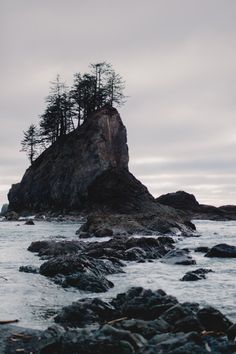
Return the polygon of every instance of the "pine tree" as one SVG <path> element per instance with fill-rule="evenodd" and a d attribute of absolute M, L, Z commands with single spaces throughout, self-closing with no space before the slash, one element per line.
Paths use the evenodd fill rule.
<path fill-rule="evenodd" d="M 28 129 L 29 130 L 22 132 L 24 133 L 24 137 L 22 141 L 21 142 L 22 149 L 20 150 L 26 152 L 31 164 L 32 164 L 38 154 L 38 142 L 39 144 L 38 136 L 38 132 L 36 126 L 33 124 L 31 124 Z"/>

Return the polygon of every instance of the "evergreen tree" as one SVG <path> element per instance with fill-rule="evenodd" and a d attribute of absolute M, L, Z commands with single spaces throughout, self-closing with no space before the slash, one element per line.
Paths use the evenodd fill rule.
<path fill-rule="evenodd" d="M 24 133 L 24 137 L 22 141 L 21 142 L 22 149 L 20 150 L 26 152 L 31 164 L 32 164 L 38 154 L 38 142 L 39 144 L 38 136 L 38 132 L 36 126 L 33 124 L 31 124 L 28 129 L 29 130 L 22 132 Z"/>
<path fill-rule="evenodd" d="M 67 91 L 65 84 L 60 81 L 60 78 L 58 74 L 55 82 L 53 82 L 50 91 L 50 95 L 47 96 L 46 100 L 47 106 L 43 115 L 41 115 L 40 126 L 40 132 L 42 139 L 47 143 L 53 144 L 58 138 L 64 136 L 74 128 L 73 124 L 72 115 L 72 104 L 71 99 Z"/>

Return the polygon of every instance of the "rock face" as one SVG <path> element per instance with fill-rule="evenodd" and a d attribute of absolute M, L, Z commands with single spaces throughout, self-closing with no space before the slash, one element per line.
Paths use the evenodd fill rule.
<path fill-rule="evenodd" d="M 22 179 L 21 183 L 13 185 L 8 195 L 9 201 L 9 210 L 20 212 L 24 210 L 33 211 L 62 210 L 76 210 L 81 209 L 87 197 L 88 187 L 93 181 L 105 171 L 110 169 L 123 170 L 128 170 L 128 149 L 127 144 L 126 129 L 116 109 L 112 108 L 103 108 L 90 116 L 82 126 L 78 129 L 59 140 L 40 155 L 26 172 Z"/>

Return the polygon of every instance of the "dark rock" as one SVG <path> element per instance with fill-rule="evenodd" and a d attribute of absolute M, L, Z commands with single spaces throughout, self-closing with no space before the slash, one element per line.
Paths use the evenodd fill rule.
<path fill-rule="evenodd" d="M 147 237 L 133 238 L 134 237 L 129 238 L 121 236 L 122 237 L 115 237 L 108 241 L 100 242 L 93 242 L 88 244 L 86 248 L 85 253 L 89 256 L 96 258 L 107 257 L 114 257 L 119 259 L 130 260 L 135 260 L 137 261 L 145 259 L 155 259 L 160 258 L 170 251 L 173 247 L 173 243 L 171 238 L 145 238 Z"/>
<path fill-rule="evenodd" d="M 227 332 L 232 324 L 232 322 L 224 315 L 218 310 L 214 308 L 209 306 L 202 309 L 198 311 L 197 315 L 201 323 L 207 331 L 223 332 Z"/>
<path fill-rule="evenodd" d="M 205 273 L 206 274 L 213 271 L 210 269 L 198 268 L 200 269 L 195 269 L 197 270 L 187 272 L 181 280 L 184 281 L 195 281 L 203 279 L 206 279 Z"/>
<path fill-rule="evenodd" d="M 47 241 L 40 241 L 32 242 L 30 246 L 28 248 L 29 251 L 33 252 L 37 252 L 41 257 L 44 256 L 52 256 L 56 257 L 61 255 L 74 254 L 78 253 L 83 250 L 85 246 L 83 242 L 81 241 L 58 241 L 51 240 Z"/>
<path fill-rule="evenodd" d="M 107 260 L 102 260 L 90 258 L 82 255 L 75 255 L 71 254 L 71 255 L 62 256 L 53 258 L 48 261 L 44 263 L 40 266 L 40 274 L 51 277 L 58 275 L 71 275 L 80 272 L 88 272 L 97 275 L 111 274 L 118 273 L 124 271 L 116 264 L 111 261 Z"/>
<path fill-rule="evenodd" d="M 213 257 L 230 258 L 236 258 L 236 247 L 226 244 L 218 244 L 209 250 L 205 256 L 208 257 Z"/>
<path fill-rule="evenodd" d="M 76 210 L 81 209 L 85 200 L 88 190 L 88 186 L 103 172 L 112 168 L 128 170 L 128 148 L 126 142 L 126 130 L 116 109 L 112 108 L 104 108 L 94 113 L 76 130 L 64 137 L 60 139 L 41 154 L 26 172 L 22 179 L 21 183 L 12 186 L 8 196 L 9 200 L 9 209 L 20 212 L 24 210 L 42 211 L 43 210 Z"/>
<path fill-rule="evenodd" d="M 74 302 L 70 305 L 63 308 L 60 312 L 55 318 L 55 322 L 62 324 L 63 326 L 76 327 L 83 327 L 95 323 L 101 323 L 105 321 L 109 321 L 114 318 L 115 318 L 116 314 L 115 308 L 110 304 L 98 298 L 91 299 L 84 299 Z"/>
<path fill-rule="evenodd" d="M 185 265 L 191 265 L 196 264 L 196 261 L 190 256 L 188 251 L 181 249 L 176 249 L 168 252 L 161 260 L 161 262 L 170 264 Z"/>
<path fill-rule="evenodd" d="M 94 231 L 94 235 L 97 237 L 109 237 L 113 236 L 113 230 L 106 228 L 102 228 L 104 229 L 98 229 Z"/>
<path fill-rule="evenodd" d="M 97 293 L 106 291 L 115 286 L 114 285 L 113 283 L 102 276 L 97 276 L 92 274 L 79 272 L 73 275 L 69 276 L 66 277 L 62 284 L 65 287 L 70 286 L 75 287 L 81 290 Z"/>
<path fill-rule="evenodd" d="M 25 224 L 26 225 L 35 225 L 34 221 L 30 219 L 26 221 Z"/>
<path fill-rule="evenodd" d="M 19 270 L 20 272 L 31 273 L 35 273 L 33 274 L 39 273 L 39 268 L 37 267 L 32 266 L 28 265 L 26 266 L 20 266 Z"/>
<path fill-rule="evenodd" d="M 209 247 L 205 246 L 200 246 L 196 248 L 195 247 L 195 252 L 207 253 L 209 251 Z"/>
<path fill-rule="evenodd" d="M 14 211 L 8 211 L 6 214 L 6 220 L 9 221 L 17 221 L 19 218 L 19 214 Z"/>
<path fill-rule="evenodd" d="M 3 204 L 1 209 L 0 216 L 6 216 L 8 209 L 8 204 Z"/>
<path fill-rule="evenodd" d="M 199 210 L 199 204 L 193 194 L 190 194 L 183 191 L 178 191 L 174 193 L 169 193 L 156 198 L 156 201 L 161 204 L 167 205 L 173 207 L 177 209 L 189 211 L 195 210 L 195 211 Z"/>
<path fill-rule="evenodd" d="M 79 232 L 81 233 L 77 233 L 79 234 L 79 238 L 86 239 L 91 237 L 91 235 L 87 232 Z"/>

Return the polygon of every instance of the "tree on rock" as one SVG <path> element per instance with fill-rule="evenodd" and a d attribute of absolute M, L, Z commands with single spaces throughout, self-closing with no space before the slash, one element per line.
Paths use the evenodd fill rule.
<path fill-rule="evenodd" d="M 44 142 L 51 144 L 61 137 L 72 131 L 74 127 L 72 117 L 72 104 L 66 87 L 64 83 L 60 81 L 60 76 L 58 75 L 55 82 L 52 82 L 51 91 L 46 100 L 47 105 L 45 111 L 41 116 L 40 125 L 40 134 Z"/>
<path fill-rule="evenodd" d="M 24 137 L 22 141 L 21 142 L 22 149 L 20 150 L 26 152 L 31 164 L 32 164 L 38 154 L 38 147 L 39 139 L 37 127 L 33 124 L 31 124 L 26 132 L 25 130 L 24 133 Z"/>

